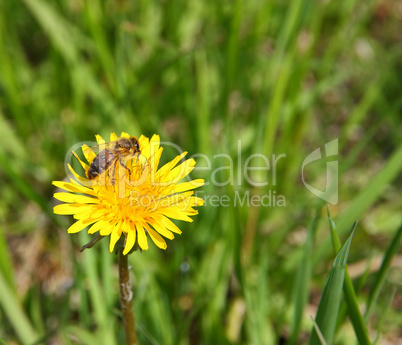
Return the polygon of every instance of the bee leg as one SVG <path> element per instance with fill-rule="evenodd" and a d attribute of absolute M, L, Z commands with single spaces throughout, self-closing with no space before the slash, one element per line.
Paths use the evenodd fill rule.
<path fill-rule="evenodd" d="M 126 169 L 127 169 L 129 176 L 129 180 L 131 176 L 131 170 L 122 162 L 121 157 L 119 160 L 121 165 Z"/>
<path fill-rule="evenodd" d="M 146 164 L 148 164 L 148 162 L 145 164 L 140 163 L 141 169 L 141 173 L 143 173 L 146 167 Z M 138 151 L 137 155 L 136 164 L 138 164 L 140 156 L 140 154 Z"/>
<path fill-rule="evenodd" d="M 123 163 L 121 159 L 120 160 L 120 164 L 130 172 L 130 169 Z"/>
<path fill-rule="evenodd" d="M 117 164 L 118 160 L 116 159 L 114 163 L 113 169 L 112 170 L 111 179 L 111 183 L 114 187 L 115 183 L 115 173 L 117 168 Z"/>
<path fill-rule="evenodd" d="M 139 152 L 135 152 L 131 155 L 134 157 L 136 157 L 135 161 L 135 165 L 137 165 L 139 160 Z"/>

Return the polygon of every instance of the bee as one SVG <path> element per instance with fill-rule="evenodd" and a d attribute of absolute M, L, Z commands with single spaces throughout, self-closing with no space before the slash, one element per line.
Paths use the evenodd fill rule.
<path fill-rule="evenodd" d="M 125 168 L 129 171 L 123 162 L 123 158 L 129 155 L 133 155 L 141 153 L 139 143 L 137 138 L 133 136 L 129 138 L 120 138 L 115 141 L 108 144 L 100 145 L 101 147 L 105 145 L 109 146 L 109 147 L 102 149 L 96 156 L 92 162 L 87 172 L 87 176 L 89 180 L 92 180 L 106 171 L 112 166 L 116 167 L 117 161 Z M 112 176 L 112 184 L 114 184 L 114 168 Z"/>

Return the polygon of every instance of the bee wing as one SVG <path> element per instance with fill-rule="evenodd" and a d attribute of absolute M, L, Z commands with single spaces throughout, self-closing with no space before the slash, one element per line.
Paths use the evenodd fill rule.
<path fill-rule="evenodd" d="M 113 150 L 115 147 L 115 141 L 110 141 L 112 142 L 108 142 L 102 143 L 98 145 L 92 146 L 90 147 L 86 145 L 83 145 L 82 149 L 84 154 L 93 153 L 97 154 L 103 150 L 106 149 Z"/>
<path fill-rule="evenodd" d="M 114 150 L 115 145 L 115 141 L 110 141 L 112 142 L 107 142 L 97 145 L 89 147 L 90 146 L 84 145 L 82 147 L 82 151 L 85 157 L 90 164 L 94 159 L 101 151 L 105 149 Z"/>

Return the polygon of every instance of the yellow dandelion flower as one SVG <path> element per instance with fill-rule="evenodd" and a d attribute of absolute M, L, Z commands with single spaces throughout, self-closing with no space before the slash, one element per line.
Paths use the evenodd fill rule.
<path fill-rule="evenodd" d="M 105 151 L 108 144 L 97 134 L 96 139 L 100 148 L 105 147 L 98 155 L 94 150 L 83 144 L 82 151 L 89 165 L 84 162 L 74 153 L 76 157 L 85 171 L 85 177 L 78 175 L 69 164 L 69 169 L 75 178 L 69 182 L 53 181 L 54 185 L 67 192 L 54 193 L 54 197 L 64 203 L 54 207 L 54 213 L 61 215 L 73 215 L 76 221 L 67 231 L 73 234 L 89 227 L 88 234 L 98 233 L 102 236 L 110 236 L 109 251 L 113 251 L 117 241 L 124 235 L 125 237 L 124 255 L 130 252 L 136 243 L 143 250 L 148 250 L 148 236 L 159 248 L 166 249 L 167 245 L 163 237 L 170 239 L 174 239 L 174 233 L 181 234 L 180 230 L 171 219 L 193 222 L 190 217 L 199 213 L 194 207 L 204 204 L 201 198 L 194 196 L 193 189 L 203 185 L 205 181 L 200 179 L 183 182 L 179 182 L 193 170 L 195 163 L 194 159 L 189 159 L 177 165 L 187 153 L 185 152 L 158 169 L 162 149 L 159 136 L 154 135 L 150 140 L 143 135 L 137 140 L 138 149 L 134 154 L 118 155 L 112 156 L 112 150 Z M 120 140 L 113 132 L 109 138 L 113 146 Z M 120 138 L 133 138 L 126 133 L 122 133 Z M 92 173 L 97 162 L 96 174 Z M 98 160 L 92 165 L 94 158 Z"/>

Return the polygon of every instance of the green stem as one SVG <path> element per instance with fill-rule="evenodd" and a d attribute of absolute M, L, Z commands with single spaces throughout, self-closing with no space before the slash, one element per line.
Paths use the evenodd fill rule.
<path fill-rule="evenodd" d="M 121 248 L 118 252 L 119 278 L 120 288 L 120 300 L 121 304 L 123 321 L 125 330 L 126 337 L 126 341 L 127 345 L 138 345 L 137 335 L 135 328 L 135 323 L 133 310 L 132 303 L 133 294 L 131 288 L 129 275 L 128 262 L 128 255 L 123 255 Z"/>

